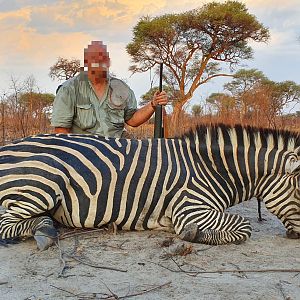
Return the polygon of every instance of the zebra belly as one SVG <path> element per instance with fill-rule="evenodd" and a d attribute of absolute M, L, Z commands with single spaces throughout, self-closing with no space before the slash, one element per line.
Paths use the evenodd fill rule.
<path fill-rule="evenodd" d="M 123 219 L 117 220 L 115 222 L 110 220 L 103 220 L 95 226 L 94 220 L 86 221 L 84 222 L 84 226 L 82 223 L 78 223 L 78 220 L 73 220 L 69 213 L 64 204 L 61 204 L 55 211 L 52 215 L 53 218 L 60 223 L 68 227 L 79 228 L 91 228 L 100 227 L 114 222 L 118 226 L 123 225 L 120 229 L 127 230 L 137 230 L 141 231 L 146 230 L 160 230 L 170 232 L 174 232 L 173 224 L 170 218 L 166 216 L 162 216 L 159 220 L 156 216 L 151 216 L 145 224 L 144 221 L 146 216 L 145 212 L 138 216 L 138 220 L 133 228 L 132 226 L 132 222 L 127 221 L 124 225 Z M 146 224 L 146 226 L 143 225 Z"/>

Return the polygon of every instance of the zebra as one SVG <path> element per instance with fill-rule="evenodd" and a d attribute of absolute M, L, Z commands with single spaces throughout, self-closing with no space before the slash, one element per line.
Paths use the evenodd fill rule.
<path fill-rule="evenodd" d="M 34 236 L 39 249 L 44 250 L 54 242 L 58 235 L 53 223 L 53 219 L 66 226 L 76 228 L 97 228 L 112 223 L 122 230 L 138 230 L 157 229 L 174 232 L 185 241 L 215 245 L 243 242 L 251 236 L 251 226 L 246 218 L 225 212 L 227 208 L 255 197 L 264 202 L 267 209 L 281 220 L 286 229 L 288 238 L 300 238 L 300 133 L 239 126 L 201 125 L 180 137 L 167 139 L 159 138 L 141 140 L 103 137 L 92 135 L 68 134 L 41 134 L 25 138 L 0 148 L 0 204 L 7 210 L 0 216 L 0 238 L 3 242 L 15 237 L 26 236 Z"/>

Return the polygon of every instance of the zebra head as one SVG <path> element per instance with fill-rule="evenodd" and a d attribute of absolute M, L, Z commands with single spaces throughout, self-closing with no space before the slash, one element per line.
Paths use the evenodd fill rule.
<path fill-rule="evenodd" d="M 289 225 L 291 226 L 292 230 L 288 230 L 286 235 L 290 238 L 300 238 L 300 147 L 297 147 L 294 151 L 296 155 L 297 156 L 293 157 L 287 162 L 286 169 L 287 174 L 289 174 L 293 177 L 295 177 L 295 190 L 291 200 L 290 201 L 295 203 L 291 203 L 291 206 L 293 206 L 293 212 L 288 218 Z"/>
<path fill-rule="evenodd" d="M 274 196 L 276 193 L 277 199 L 276 201 L 266 202 L 266 206 L 270 208 L 270 203 L 275 203 L 277 200 L 277 205 L 273 212 L 283 223 L 287 230 L 287 238 L 300 238 L 300 159 L 299 154 L 300 146 L 295 151 L 289 158 L 286 163 L 285 168 L 285 173 L 280 182 L 280 188 L 278 185 L 277 191 L 275 188 Z M 273 207 L 271 211 L 274 209 Z M 271 198 L 275 199 L 274 197 Z"/>

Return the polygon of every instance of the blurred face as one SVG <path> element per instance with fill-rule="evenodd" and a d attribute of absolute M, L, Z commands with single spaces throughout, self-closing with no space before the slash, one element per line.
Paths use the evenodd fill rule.
<path fill-rule="evenodd" d="M 103 42 L 93 41 L 91 45 L 84 49 L 84 65 L 87 69 L 88 73 L 88 77 L 92 82 L 97 83 L 105 81 L 107 79 L 110 63 L 109 54 L 105 45 L 101 44 Z"/>

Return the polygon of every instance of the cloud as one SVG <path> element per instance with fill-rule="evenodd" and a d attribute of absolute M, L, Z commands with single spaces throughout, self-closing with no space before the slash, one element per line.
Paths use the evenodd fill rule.
<path fill-rule="evenodd" d="M 42 64 L 50 61 L 59 56 L 64 55 L 68 57 L 81 57 L 81 53 L 80 51 L 92 38 L 89 34 L 77 32 L 68 34 L 64 33 L 52 33 L 45 35 L 39 33 L 32 29 L 28 29 L 20 24 L 15 30 L 0 30 L 6 37 L 6 43 L 1 46 L 0 51 L 0 63 L 5 65 L 9 64 L 10 65 L 16 64 L 17 65 L 29 65 L 29 69 L 32 64 Z"/>
<path fill-rule="evenodd" d="M 33 5 L 34 1 L 27 1 L 27 6 L 19 8 L 13 12 L 17 14 L 25 8 L 29 17 L 27 21 L 28 28 L 34 29 L 38 32 L 44 34 L 57 31 L 60 32 L 73 32 L 87 30 L 92 30 L 101 32 L 110 29 L 110 31 L 116 30 L 122 32 L 135 22 L 137 17 L 145 14 L 154 13 L 163 7 L 152 0 L 138 1 L 121 0 L 117 1 L 107 0 L 88 0 L 86 1 L 76 0 L 74 1 L 53 1 L 47 4 L 39 2 L 39 5 Z M 5 17 L 10 18 L 11 12 L 7 12 Z"/>

